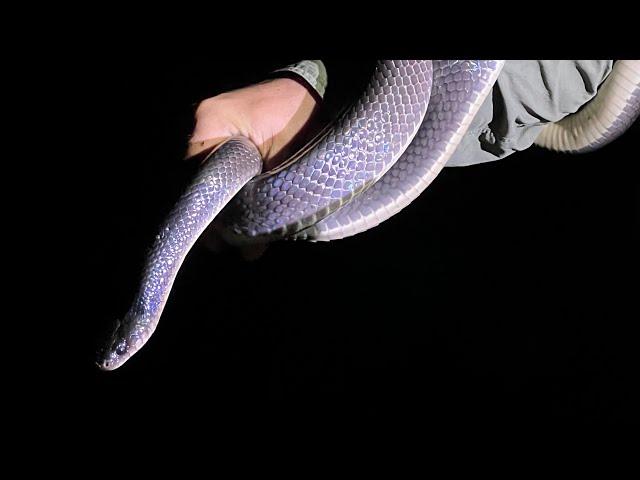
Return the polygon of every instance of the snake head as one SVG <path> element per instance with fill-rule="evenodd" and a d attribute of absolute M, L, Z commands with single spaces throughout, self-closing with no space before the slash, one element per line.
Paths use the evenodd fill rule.
<path fill-rule="evenodd" d="M 142 345 L 144 341 L 140 331 L 135 329 L 136 322 L 132 322 L 128 315 L 124 320 L 117 320 L 115 327 L 104 346 L 98 353 L 97 364 L 100 369 L 105 370 L 113 370 L 119 367 L 127 361 Z"/>

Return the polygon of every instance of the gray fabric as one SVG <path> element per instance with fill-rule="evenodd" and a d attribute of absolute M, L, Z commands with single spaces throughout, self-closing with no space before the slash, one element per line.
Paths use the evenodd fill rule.
<path fill-rule="evenodd" d="M 596 95 L 597 89 L 611 72 L 613 60 L 507 60 L 505 65 L 491 93 L 481 107 L 460 144 L 446 166 L 464 166 L 498 160 L 518 151 L 525 150 L 532 145 L 544 126 L 550 122 L 555 122 L 576 111 Z"/>
<path fill-rule="evenodd" d="M 324 96 L 328 81 L 326 69 L 323 62 L 320 60 L 304 60 L 274 71 L 277 72 L 288 71 L 296 74 L 303 78 L 319 95 L 322 99 Z"/>
<path fill-rule="evenodd" d="M 507 60 L 503 69 L 491 93 L 481 107 L 460 144 L 446 166 L 464 166 L 498 160 L 518 151 L 530 148 L 546 123 L 555 122 L 576 111 L 595 96 L 598 88 L 610 73 L 613 65 L 613 60 Z M 282 69 L 297 73 L 323 96 L 327 82 L 327 73 L 323 63 L 318 60 L 306 60 Z"/>

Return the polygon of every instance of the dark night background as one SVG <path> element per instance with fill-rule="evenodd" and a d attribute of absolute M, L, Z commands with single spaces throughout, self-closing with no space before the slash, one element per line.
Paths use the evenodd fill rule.
<path fill-rule="evenodd" d="M 107 57 L 89 75 L 102 86 L 94 111 L 98 111 L 100 128 L 86 174 L 92 185 L 90 202 L 79 208 L 86 225 L 81 264 L 85 272 L 82 297 L 92 315 L 84 319 L 79 376 L 72 389 L 89 422 L 121 416 L 141 405 L 154 415 L 234 423 L 251 415 L 291 421 L 309 418 L 372 418 L 443 425 L 560 422 L 637 422 L 636 372 L 630 365 L 634 354 L 625 329 L 637 320 L 638 168 L 639 124 L 601 151 L 581 156 L 560 155 L 533 147 L 495 163 L 444 170 L 418 200 L 379 227 L 349 239 L 327 243 L 280 242 L 273 244 L 259 261 L 245 262 L 233 250 L 216 255 L 200 247 L 191 252 L 177 279 L 157 331 L 142 351 L 116 372 L 100 372 L 93 364 L 95 348 L 104 330 L 125 313 L 134 293 L 144 255 L 159 223 L 192 172 L 181 160 L 198 100 L 262 79 L 268 72 L 298 59 L 272 54 L 259 60 L 215 62 L 174 57 L 148 59 Z M 367 78 L 373 61 L 327 60 L 330 102 L 350 97 Z"/>

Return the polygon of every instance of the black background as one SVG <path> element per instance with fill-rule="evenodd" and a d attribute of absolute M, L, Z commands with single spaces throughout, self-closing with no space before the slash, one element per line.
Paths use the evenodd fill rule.
<path fill-rule="evenodd" d="M 636 321 L 638 220 L 638 125 L 603 150 L 577 157 L 532 148 L 495 163 L 444 170 L 416 202 L 377 228 L 355 237 L 328 243 L 281 242 L 272 244 L 260 260 L 245 263 L 234 250 L 215 255 L 200 247 L 191 252 L 178 277 L 158 329 L 146 346 L 119 371 L 100 372 L 93 363 L 99 340 L 112 321 L 126 312 L 135 290 L 142 262 L 156 229 L 192 171 L 181 160 L 197 101 L 225 90 L 261 80 L 269 71 L 298 59 L 273 55 L 260 59 L 215 61 L 174 56 L 147 58 L 106 56 L 78 81 L 91 81 L 91 99 L 84 105 L 84 127 L 94 131 L 80 178 L 87 201 L 75 206 L 84 226 L 77 256 L 83 272 L 80 279 L 84 312 L 79 375 L 70 389 L 73 397 L 88 422 L 133 416 L 137 408 L 154 417 L 233 423 L 256 416 L 294 421 L 310 418 L 369 418 L 448 425 L 472 423 L 613 422 L 637 421 L 633 347 L 625 331 Z M 366 79 L 373 61 L 328 59 L 329 95 L 337 102 L 352 95 Z"/>

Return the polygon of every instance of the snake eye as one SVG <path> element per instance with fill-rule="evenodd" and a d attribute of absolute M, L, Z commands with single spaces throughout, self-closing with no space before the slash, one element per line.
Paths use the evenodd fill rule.
<path fill-rule="evenodd" d="M 121 355 L 125 353 L 126 349 L 126 342 L 122 341 L 117 347 L 115 351 L 117 355 Z"/>

